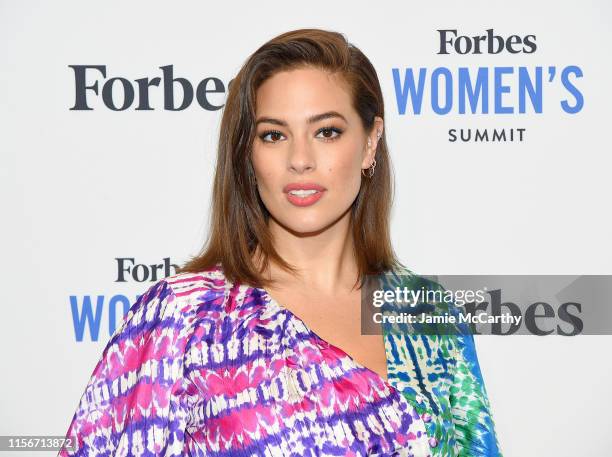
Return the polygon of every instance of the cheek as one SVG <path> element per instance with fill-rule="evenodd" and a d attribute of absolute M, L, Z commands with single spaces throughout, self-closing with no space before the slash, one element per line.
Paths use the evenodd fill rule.
<path fill-rule="evenodd" d="M 252 162 L 256 178 L 258 180 L 258 184 L 261 186 L 267 187 L 278 173 L 275 169 L 276 165 L 273 161 L 269 160 L 265 160 L 265 158 L 254 150 L 252 157 Z"/>
<path fill-rule="evenodd" d="M 251 158 L 251 162 L 255 171 L 256 175 L 257 175 L 261 174 L 263 161 L 261 155 L 258 151 L 254 146 L 252 151 Z"/>
<path fill-rule="evenodd" d="M 349 189 L 354 190 L 355 186 L 359 187 L 361 180 L 361 159 L 358 154 L 352 149 L 346 153 L 336 155 L 335 158 L 327 163 L 325 168 L 330 180 L 339 186 L 343 187 L 347 187 L 347 192 Z"/>

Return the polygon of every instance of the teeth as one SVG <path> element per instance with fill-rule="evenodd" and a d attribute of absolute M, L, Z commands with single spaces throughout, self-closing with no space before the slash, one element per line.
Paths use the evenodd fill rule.
<path fill-rule="evenodd" d="M 289 193 L 293 195 L 302 196 L 306 196 L 311 195 L 317 192 L 316 190 L 305 190 L 299 189 L 301 190 L 291 190 Z"/>

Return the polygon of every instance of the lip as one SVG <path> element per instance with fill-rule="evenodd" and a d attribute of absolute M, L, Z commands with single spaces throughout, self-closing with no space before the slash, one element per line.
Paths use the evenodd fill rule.
<path fill-rule="evenodd" d="M 287 193 L 292 190 L 316 190 L 320 192 L 325 191 L 326 188 L 315 183 L 289 183 L 283 189 L 283 193 Z"/>
<path fill-rule="evenodd" d="M 326 188 L 315 183 L 290 183 L 282 189 L 290 203 L 296 206 L 303 207 L 312 205 L 322 198 Z M 314 194 L 304 197 L 297 196 L 290 193 L 293 190 L 316 190 Z"/>

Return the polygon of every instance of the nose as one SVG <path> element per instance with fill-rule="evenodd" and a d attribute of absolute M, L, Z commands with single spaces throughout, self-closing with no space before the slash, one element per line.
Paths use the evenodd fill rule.
<path fill-rule="evenodd" d="M 291 143 L 289 150 L 288 166 L 291 172 L 302 173 L 316 169 L 316 159 L 312 143 L 305 136 L 295 137 Z"/>

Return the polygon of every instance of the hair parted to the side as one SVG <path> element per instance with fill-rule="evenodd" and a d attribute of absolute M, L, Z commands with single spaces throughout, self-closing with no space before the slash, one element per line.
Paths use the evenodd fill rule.
<path fill-rule="evenodd" d="M 263 82 L 278 72 L 305 66 L 311 66 L 341 75 L 352 92 L 353 106 L 361 118 L 365 132 L 371 132 L 375 116 L 384 117 L 384 102 L 377 74 L 369 59 L 340 33 L 317 29 L 300 29 L 281 34 L 265 43 L 250 56 L 230 84 L 221 122 L 208 237 L 200 253 L 180 267 L 179 272 L 198 272 L 210 269 L 220 262 L 224 275 L 233 283 L 243 283 L 258 287 L 265 287 L 273 282 L 263 276 L 252 259 L 255 249 L 259 250 L 264 266 L 271 260 L 288 271 L 296 272 L 276 251 L 267 224 L 270 216 L 258 193 L 251 158 L 251 148 L 255 133 L 256 92 Z M 394 191 L 391 165 L 384 132 L 377 145 L 375 174 L 370 178 L 362 176 L 361 188 L 351 210 L 351 224 L 355 246 L 355 256 L 359 272 L 358 282 L 362 285 L 366 274 L 380 274 L 402 265 L 395 255 L 390 238 L 390 215 Z"/>

